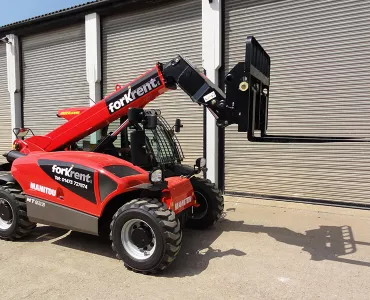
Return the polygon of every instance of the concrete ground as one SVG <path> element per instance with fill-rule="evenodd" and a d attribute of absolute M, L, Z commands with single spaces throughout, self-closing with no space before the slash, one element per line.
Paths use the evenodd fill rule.
<path fill-rule="evenodd" d="M 226 215 L 214 228 L 204 231 L 185 231 L 182 249 L 177 259 L 168 270 L 156 276 L 146 276 L 127 271 L 113 255 L 109 244 L 101 242 L 98 238 L 45 226 L 38 227 L 29 238 L 18 242 L 0 242 L 0 299 L 223 299 L 370 299 L 370 211 L 261 200 L 226 197 Z"/>

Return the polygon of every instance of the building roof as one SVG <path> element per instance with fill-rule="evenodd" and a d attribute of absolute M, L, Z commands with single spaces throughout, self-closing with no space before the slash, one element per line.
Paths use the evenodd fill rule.
<path fill-rule="evenodd" d="M 26 19 L 15 22 L 1 26 L 0 25 L 0 30 L 7 28 L 15 27 L 15 25 L 23 24 L 25 23 L 29 23 L 36 20 L 45 19 L 48 17 L 55 16 L 61 14 L 68 13 L 72 12 L 77 9 L 86 8 L 86 7 L 96 3 L 99 2 L 110 1 L 108 0 L 94 0 L 96 1 L 91 1 L 81 4 L 59 10 L 41 15 Z"/>
<path fill-rule="evenodd" d="M 16 22 L 2 26 L 0 26 L 0 35 L 4 35 L 12 33 L 19 35 L 26 35 L 35 32 L 44 30 L 48 28 L 57 27 L 64 24 L 67 25 L 74 21 L 83 20 L 85 15 L 94 12 L 100 13 L 103 15 L 108 15 L 116 13 L 123 10 L 132 5 L 140 7 L 140 3 L 144 2 L 153 4 L 154 3 L 164 2 L 170 0 L 94 0 L 78 5 L 56 11 L 38 16 Z"/>

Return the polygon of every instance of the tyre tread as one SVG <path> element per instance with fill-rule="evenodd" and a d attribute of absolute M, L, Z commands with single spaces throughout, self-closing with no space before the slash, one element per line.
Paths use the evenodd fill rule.
<path fill-rule="evenodd" d="M 215 184 L 208 179 L 198 178 L 200 177 L 195 177 L 191 180 L 195 191 L 197 186 L 201 186 L 205 190 L 212 201 L 211 206 L 211 212 L 207 214 L 207 216 L 202 219 L 198 220 L 188 219 L 186 226 L 195 229 L 204 229 L 212 226 L 221 218 L 224 208 L 224 199 L 221 191 L 217 188 Z"/>
<path fill-rule="evenodd" d="M 111 229 L 110 238 L 112 242 L 112 248 L 116 253 L 118 258 L 122 260 L 122 258 L 116 248 L 113 241 L 113 231 L 114 225 L 119 215 L 126 210 L 137 208 L 142 209 L 154 215 L 163 229 L 165 238 L 165 253 L 160 263 L 150 270 L 146 270 L 144 271 L 135 269 L 125 263 L 124 264 L 127 269 L 138 273 L 149 274 L 154 274 L 168 267 L 176 257 L 179 252 L 181 247 L 182 235 L 180 231 L 180 223 L 175 216 L 174 212 L 170 210 L 161 202 L 156 199 L 148 198 L 138 198 L 140 199 L 135 199 L 127 203 L 120 207 L 113 217 L 110 227 Z"/>
<path fill-rule="evenodd" d="M 22 238 L 29 234 L 36 226 L 36 223 L 31 222 L 28 218 L 27 215 L 26 197 L 21 188 L 13 183 L 9 183 L 4 186 L 0 186 L 0 190 L 8 194 L 10 198 L 16 205 L 18 210 L 17 213 L 18 219 L 17 226 L 12 234 L 8 237 L 0 237 L 2 239 L 7 240 L 11 240 L 11 241 Z"/>

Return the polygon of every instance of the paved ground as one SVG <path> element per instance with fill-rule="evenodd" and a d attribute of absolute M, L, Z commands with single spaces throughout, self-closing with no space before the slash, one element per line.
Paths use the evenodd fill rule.
<path fill-rule="evenodd" d="M 232 198 L 227 197 L 225 218 L 212 229 L 200 232 L 185 231 L 182 251 L 170 269 L 158 276 L 146 276 L 129 272 L 113 256 L 109 245 L 94 237 L 44 226 L 37 228 L 30 238 L 19 242 L 0 242 L 0 299 L 223 299 L 370 299 L 370 211 L 366 211 L 261 200 Z"/>

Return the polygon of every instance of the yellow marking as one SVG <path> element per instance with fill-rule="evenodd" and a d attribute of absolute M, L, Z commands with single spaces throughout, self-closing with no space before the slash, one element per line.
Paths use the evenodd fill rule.
<path fill-rule="evenodd" d="M 60 113 L 61 117 L 63 115 L 76 115 L 80 114 L 80 111 L 64 111 L 66 112 L 62 112 Z"/>

